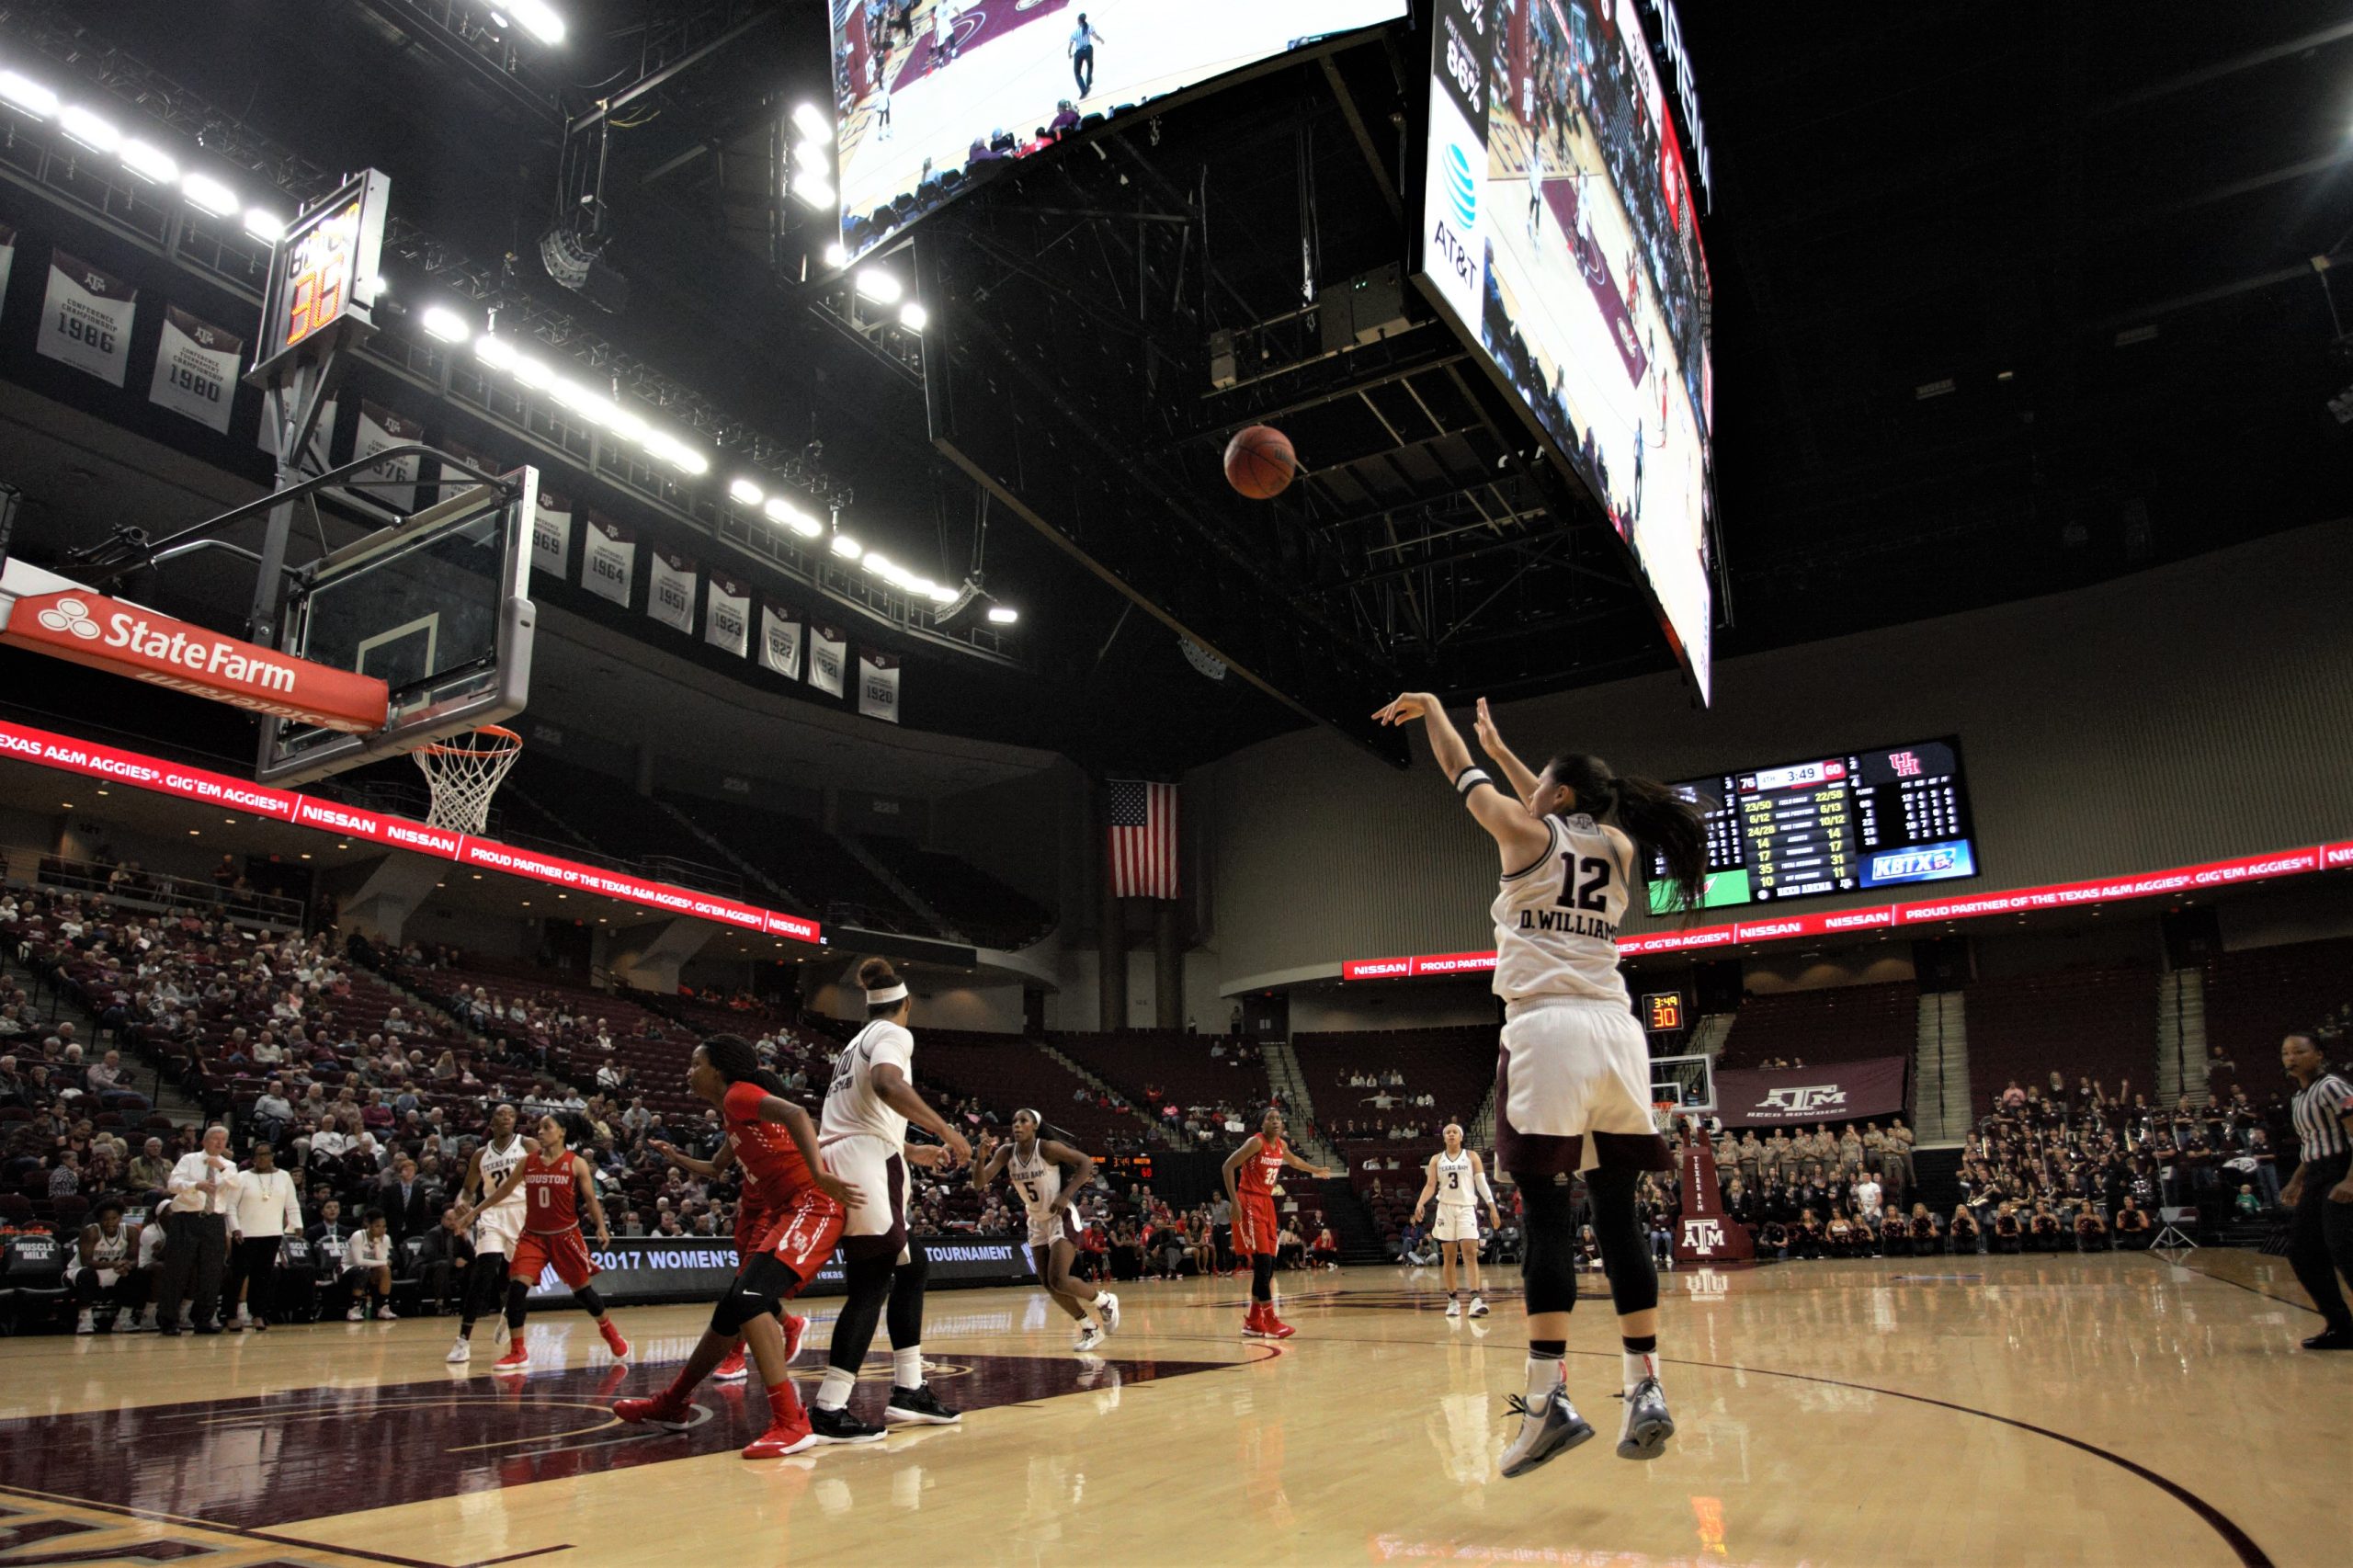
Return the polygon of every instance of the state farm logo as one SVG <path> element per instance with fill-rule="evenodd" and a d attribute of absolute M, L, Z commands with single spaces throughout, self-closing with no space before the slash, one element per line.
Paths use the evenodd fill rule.
<path fill-rule="evenodd" d="M 1847 1100 L 1847 1093 L 1833 1084 L 1771 1090 L 1755 1108 L 1761 1110 L 1769 1109 L 1802 1115 L 1827 1107 L 1842 1105 Z"/>
<path fill-rule="evenodd" d="M 67 633 L 83 640 L 96 640 L 101 636 L 101 629 L 90 616 L 88 607 L 80 599 L 66 597 L 59 600 L 53 607 L 40 611 L 37 619 L 43 627 L 53 632 Z"/>

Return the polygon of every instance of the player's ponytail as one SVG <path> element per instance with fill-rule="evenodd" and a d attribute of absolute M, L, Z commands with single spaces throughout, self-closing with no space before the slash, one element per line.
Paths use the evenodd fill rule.
<path fill-rule="evenodd" d="M 1554 756 L 1547 767 L 1555 783 L 1574 790 L 1576 809 L 1600 820 L 1615 810 L 1617 824 L 1644 853 L 1655 855 L 1665 865 L 1670 906 L 1688 913 L 1700 907 L 1707 879 L 1707 834 L 1702 812 L 1660 781 L 1641 777 L 1615 775 L 1600 758 L 1585 754 L 1564 753 Z"/>
<path fill-rule="evenodd" d="M 869 1019 L 886 1017 L 897 1012 L 906 1004 L 907 993 L 904 983 L 887 959 L 877 956 L 862 960 L 857 971 L 858 983 L 867 994 Z"/>

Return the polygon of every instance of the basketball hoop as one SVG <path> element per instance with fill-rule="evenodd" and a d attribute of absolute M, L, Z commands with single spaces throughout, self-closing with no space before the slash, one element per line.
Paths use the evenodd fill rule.
<path fill-rule="evenodd" d="M 1683 1108 L 1678 1101 L 1654 1101 L 1654 1127 L 1660 1135 L 1671 1139 L 1674 1135 L 1676 1119 Z"/>
<path fill-rule="evenodd" d="M 520 754 L 523 743 L 518 733 L 497 725 L 483 725 L 470 733 L 420 747 L 412 753 L 432 792 L 427 822 L 434 827 L 472 835 L 483 833 L 493 795 Z"/>

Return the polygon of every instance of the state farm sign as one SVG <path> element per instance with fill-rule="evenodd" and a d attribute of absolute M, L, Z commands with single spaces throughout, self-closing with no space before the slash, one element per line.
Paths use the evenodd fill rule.
<path fill-rule="evenodd" d="M 367 733 L 382 728 L 388 713 L 389 691 L 383 681 L 290 656 L 82 588 L 20 597 L 7 609 L 0 642 L 260 713 L 348 733 Z"/>

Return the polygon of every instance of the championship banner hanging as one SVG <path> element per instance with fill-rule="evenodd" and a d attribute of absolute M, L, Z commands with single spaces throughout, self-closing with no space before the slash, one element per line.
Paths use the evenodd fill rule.
<path fill-rule="evenodd" d="M 706 642 L 744 658 L 748 653 L 750 602 L 748 588 L 729 578 L 714 575 L 710 581 L 704 620 Z"/>
<path fill-rule="evenodd" d="M 423 425 L 363 400 L 354 450 L 354 460 L 365 460 L 394 447 L 418 444 L 423 438 Z M 413 453 L 371 465 L 364 476 L 376 483 L 364 493 L 368 497 L 402 512 L 415 511 L 416 505 L 415 483 L 421 468 L 421 454 Z"/>
<path fill-rule="evenodd" d="M 338 413 L 338 400 L 329 399 L 322 404 L 306 454 L 310 467 L 315 472 L 324 472 L 329 466 L 329 448 Z M 267 414 L 269 404 L 265 401 L 263 417 L 260 422 L 257 441 L 260 449 L 274 459 L 278 456 L 279 432 Z"/>
<path fill-rule="evenodd" d="M 763 667 L 790 678 L 799 679 L 803 625 L 776 606 L 764 604 L 761 612 L 762 631 L 759 661 Z"/>
<path fill-rule="evenodd" d="M 566 580 L 574 506 L 567 498 L 542 487 L 538 493 L 532 528 L 532 572 L 546 574 L 560 580 Z"/>
<path fill-rule="evenodd" d="M 165 323 L 161 332 L 149 401 L 224 434 L 229 426 L 244 344 L 241 338 L 204 322 L 176 306 L 167 306 Z"/>
<path fill-rule="evenodd" d="M 861 715 L 894 723 L 900 722 L 899 700 L 900 697 L 901 661 L 894 656 L 861 651 L 858 661 L 858 710 Z"/>
<path fill-rule="evenodd" d="M 14 225 L 0 223 L 0 305 L 4 305 L 8 283 L 13 272 L 13 261 L 17 241 L 17 232 Z"/>
<path fill-rule="evenodd" d="M 1832 1063 L 1817 1068 L 1718 1072 L 1713 1077 L 1719 1114 L 1726 1126 L 1735 1129 L 1833 1122 L 1900 1114 L 1904 1111 L 1906 1058 L 1896 1056 Z"/>
<path fill-rule="evenodd" d="M 672 551 L 653 551 L 649 563 L 649 589 L 647 611 L 648 616 L 684 633 L 693 633 L 697 579 L 694 561 Z"/>
<path fill-rule="evenodd" d="M 137 289 L 61 250 L 53 251 L 41 327 L 37 345 L 38 353 L 86 372 L 119 388 L 124 386 L 129 346 L 136 312 Z"/>
<path fill-rule="evenodd" d="M 625 607 L 630 601 L 633 580 L 635 548 L 633 532 L 620 524 L 590 513 L 583 535 L 584 543 L 581 585 L 588 590 Z"/>
<path fill-rule="evenodd" d="M 843 696 L 847 649 L 843 633 L 835 628 L 820 623 L 812 623 L 808 684 L 837 698 Z"/>

